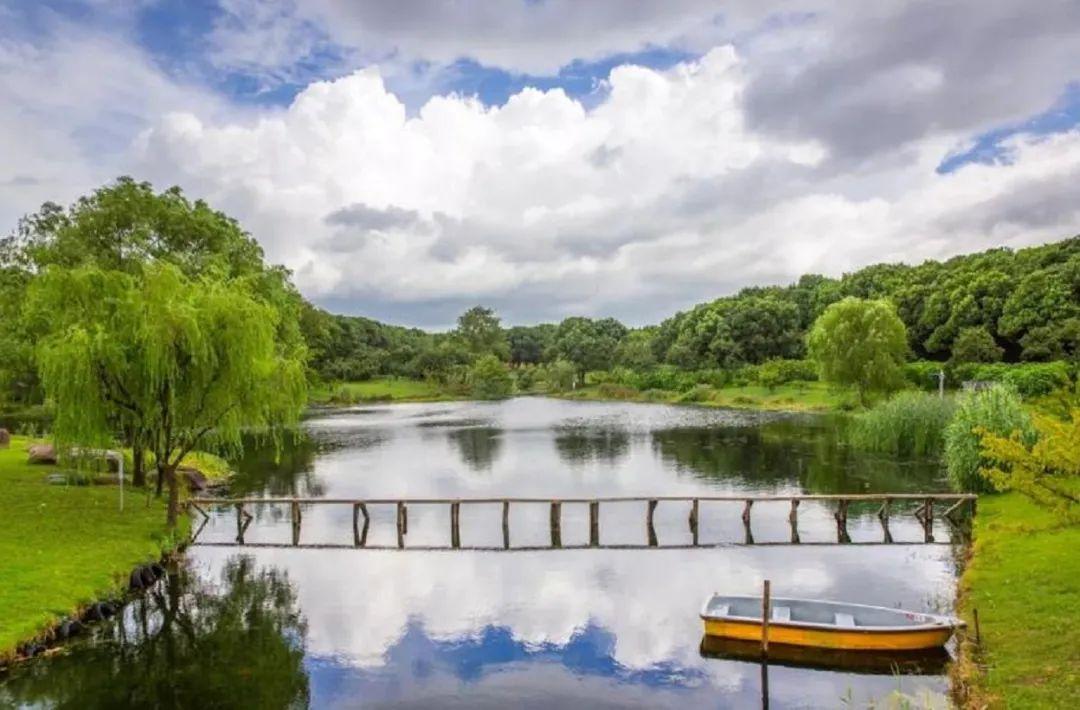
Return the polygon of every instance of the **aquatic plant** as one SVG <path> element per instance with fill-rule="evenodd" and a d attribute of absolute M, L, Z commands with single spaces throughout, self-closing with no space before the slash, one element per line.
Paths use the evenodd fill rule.
<path fill-rule="evenodd" d="M 945 429 L 952 417 L 955 407 L 954 400 L 923 392 L 904 391 L 881 403 L 870 410 L 857 416 L 850 432 L 850 442 L 860 449 L 896 455 L 938 455 L 943 447 Z"/>

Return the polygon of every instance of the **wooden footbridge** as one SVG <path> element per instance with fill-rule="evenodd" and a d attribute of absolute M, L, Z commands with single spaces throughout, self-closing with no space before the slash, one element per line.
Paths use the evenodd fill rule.
<path fill-rule="evenodd" d="M 972 494 L 895 493 L 887 494 L 783 495 L 725 495 L 567 498 L 432 498 L 368 499 L 312 498 L 241 498 L 233 499 L 199 498 L 188 501 L 189 508 L 203 517 L 202 523 L 192 536 L 192 544 L 208 546 L 294 547 L 434 550 L 468 550 L 609 549 L 632 549 L 716 547 L 737 544 L 757 545 L 829 544 L 922 544 L 935 542 L 933 524 L 938 516 L 958 530 L 976 511 L 976 496 Z M 303 509 L 315 506 L 351 506 L 353 544 L 301 544 Z M 646 542 L 640 545 L 601 544 L 600 531 L 600 505 L 616 503 L 644 503 Z M 462 506 L 502 505 L 502 546 L 461 547 L 461 512 Z M 744 542 L 701 542 L 699 537 L 702 502 L 742 503 L 741 519 L 744 530 Z M 450 546 L 407 546 L 409 508 L 419 506 L 448 506 L 450 515 Z M 549 507 L 550 546 L 512 546 L 510 534 L 511 506 L 542 505 Z M 288 506 L 292 531 L 292 544 L 245 542 L 245 534 L 253 518 L 247 508 L 257 506 Z M 788 542 L 755 543 L 751 529 L 752 513 L 755 505 L 784 504 L 789 505 L 790 538 Z M 828 505 L 836 522 L 836 542 L 801 543 L 799 531 L 799 507 L 804 501 Z M 691 544 L 660 545 L 654 522 L 655 512 L 660 503 L 683 505 L 688 511 L 687 522 L 691 538 Z M 851 504 L 876 507 L 883 534 L 881 541 L 853 543 L 848 533 L 848 515 Z M 209 519 L 206 509 L 211 507 L 235 509 L 237 534 L 234 542 L 199 542 L 199 535 Z M 584 545 L 562 545 L 562 509 L 568 505 L 588 505 L 589 543 Z M 391 505 L 396 511 L 397 545 L 369 545 L 367 540 L 372 521 L 370 507 Z M 923 528 L 922 542 L 908 543 L 894 541 L 889 527 L 891 516 L 913 515 Z"/>

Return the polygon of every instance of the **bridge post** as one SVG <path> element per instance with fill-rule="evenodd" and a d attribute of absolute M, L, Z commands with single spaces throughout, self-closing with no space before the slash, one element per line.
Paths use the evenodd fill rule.
<path fill-rule="evenodd" d="M 659 501 L 653 499 L 649 499 L 647 505 L 647 536 L 649 546 L 654 547 L 658 546 L 658 541 L 654 525 L 654 513 Z"/>
<path fill-rule="evenodd" d="M 404 537 L 407 531 L 407 511 L 404 501 L 397 501 L 397 508 L 396 524 L 397 530 L 397 544 L 399 549 L 404 547 Z"/>
<path fill-rule="evenodd" d="M 301 525 L 301 510 L 298 502 L 293 501 L 291 505 L 292 537 L 292 544 L 295 546 L 299 545 Z"/>
<path fill-rule="evenodd" d="M 504 549 L 509 549 L 510 547 L 509 512 L 510 508 L 510 503 L 508 500 L 504 500 L 502 506 L 502 523 L 503 545 Z"/>
<path fill-rule="evenodd" d="M 550 505 L 550 523 L 551 547 L 561 547 L 561 502 L 556 501 L 552 501 Z"/>
<path fill-rule="evenodd" d="M 692 503 L 688 521 L 690 530 L 692 535 L 692 545 L 697 546 L 699 542 L 698 530 L 699 524 L 699 500 L 695 498 Z"/>
<path fill-rule="evenodd" d="M 451 546 L 455 549 L 460 548 L 460 531 L 459 526 L 460 502 L 453 502 L 450 509 L 451 523 Z"/>
<path fill-rule="evenodd" d="M 370 519 L 366 507 L 365 503 L 355 503 L 353 507 L 353 520 L 354 546 L 359 547 L 365 546 L 368 532 Z M 358 530 L 358 518 L 362 513 L 364 520 L 362 532 Z"/>
<path fill-rule="evenodd" d="M 754 542 L 751 525 L 751 509 L 754 501 L 751 499 L 744 499 L 744 507 L 742 515 L 742 521 L 744 526 L 745 538 L 745 544 L 754 544 Z"/>
<path fill-rule="evenodd" d="M 236 541 L 243 546 L 244 542 L 244 532 L 242 516 L 243 518 L 243 508 L 242 504 L 238 503 L 235 505 L 236 513 L 237 534 Z"/>
<path fill-rule="evenodd" d="M 597 547 L 599 543 L 599 501 L 592 501 L 589 504 L 590 547 Z"/>
<path fill-rule="evenodd" d="M 791 508 L 789 513 L 790 539 L 793 544 L 800 544 L 800 539 L 798 531 L 798 508 L 801 502 L 800 499 L 794 498 L 791 501 Z"/>
<path fill-rule="evenodd" d="M 847 528 L 847 516 L 849 501 L 845 499 L 841 499 L 838 503 L 837 511 L 834 515 L 837 525 L 837 537 L 838 543 L 849 543 L 850 539 Z"/>

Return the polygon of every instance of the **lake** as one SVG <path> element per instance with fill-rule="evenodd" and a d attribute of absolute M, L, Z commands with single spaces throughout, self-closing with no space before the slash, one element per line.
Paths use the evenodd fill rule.
<path fill-rule="evenodd" d="M 835 599 L 921 611 L 950 612 L 962 549 L 960 544 L 865 545 L 883 540 L 875 507 L 851 505 L 848 527 L 852 544 L 834 545 L 838 535 L 830 506 L 806 501 L 799 510 L 800 545 L 746 545 L 741 503 L 701 502 L 699 548 L 691 548 L 686 503 L 660 502 L 655 513 L 656 549 L 649 549 L 644 503 L 611 503 L 600 509 L 601 543 L 626 549 L 440 550 L 353 549 L 351 506 L 311 506 L 304 511 L 301 543 L 344 547 L 291 549 L 289 510 L 283 506 L 256 506 L 244 541 L 284 547 L 192 546 L 183 564 L 153 593 L 127 606 L 122 622 L 102 625 L 60 655 L 22 664 L 0 685 L 0 704 L 47 706 L 270 707 L 761 707 L 765 679 L 772 708 L 881 707 L 899 691 L 921 706 L 946 707 L 947 682 L 939 664 L 912 674 L 858 672 L 761 663 L 703 652 L 699 607 L 711 592 L 759 594 L 763 579 L 771 579 L 773 595 Z M 253 446 L 241 462 L 232 494 L 345 498 L 452 497 L 546 497 L 897 492 L 947 489 L 936 462 L 860 455 L 843 445 L 843 418 L 639 404 L 574 402 L 530 396 L 498 402 L 382 405 L 316 413 L 283 447 Z M 449 506 L 410 506 L 406 547 L 449 547 Z M 461 546 L 502 547 L 501 505 L 462 506 Z M 510 528 L 513 547 L 545 548 L 550 542 L 546 504 L 513 505 Z M 754 505 L 752 535 L 755 543 L 789 542 L 788 503 L 782 502 Z M 562 543 L 571 547 L 589 543 L 588 506 L 566 504 L 562 511 Z M 395 508 L 372 505 L 367 545 L 395 546 Z M 236 535 L 235 513 L 222 510 L 199 533 L 199 543 L 231 543 Z M 894 511 L 890 532 L 895 542 L 921 543 L 924 531 L 913 515 Z M 937 542 L 950 542 L 951 531 L 940 521 L 933 530 Z"/>

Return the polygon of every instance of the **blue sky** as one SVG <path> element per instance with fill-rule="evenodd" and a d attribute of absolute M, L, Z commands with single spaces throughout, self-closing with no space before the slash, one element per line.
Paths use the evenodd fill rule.
<path fill-rule="evenodd" d="M 1080 2 L 1047 0 L 1035 14 L 1026 0 L 967 0 L 932 6 L 910 0 L 880 0 L 871 5 L 801 0 L 798 6 L 752 0 L 670 0 L 664 3 L 560 0 L 488 2 L 337 0 L 0 1 L 0 150 L 0 219 L 7 229 L 46 200 L 67 203 L 123 173 L 182 189 L 234 215 L 262 243 L 270 259 L 291 268 L 304 295 L 332 309 L 428 327 L 448 326 L 467 304 L 491 304 L 510 322 L 538 322 L 575 314 L 616 316 L 632 324 L 655 322 L 674 311 L 752 285 L 791 283 L 805 272 L 834 275 L 879 261 L 917 261 L 998 246 L 1037 244 L 1080 232 L 1080 209 L 1071 192 L 1080 166 Z M 344 209 L 372 219 L 346 224 L 329 219 Z M 432 97 L 443 97 L 428 116 L 419 111 Z"/>

